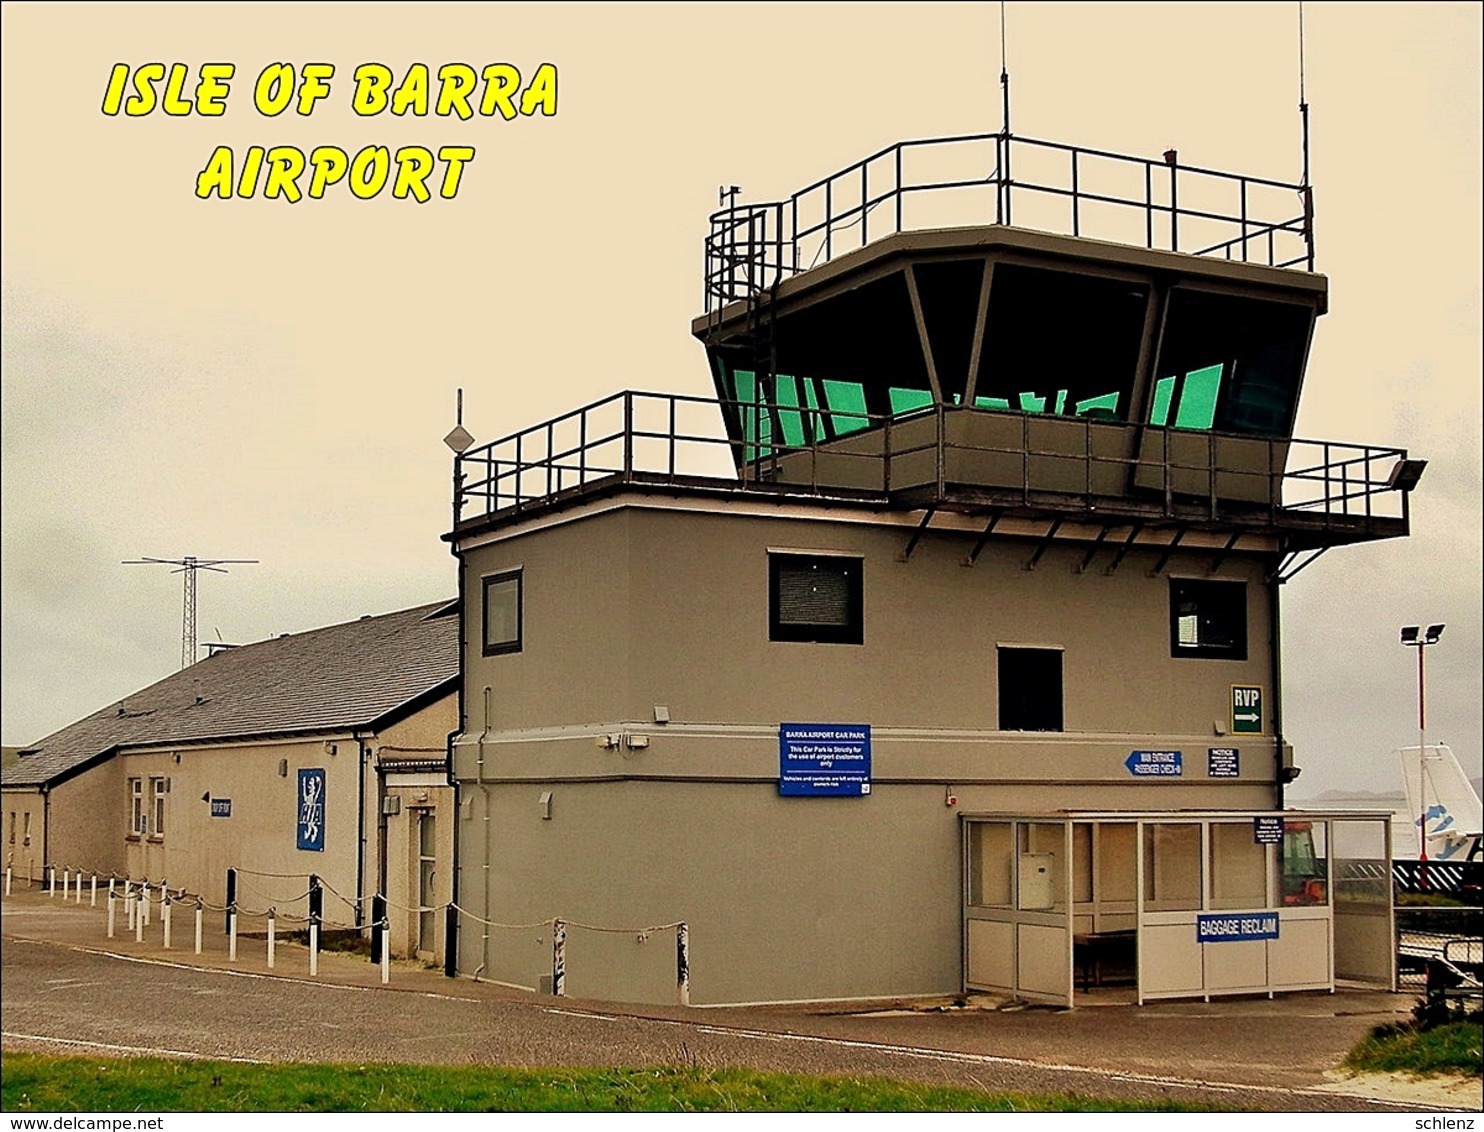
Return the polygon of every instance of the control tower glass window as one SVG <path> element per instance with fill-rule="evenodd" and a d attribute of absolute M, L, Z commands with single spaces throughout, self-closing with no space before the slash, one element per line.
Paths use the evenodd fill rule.
<path fill-rule="evenodd" d="M 1290 436 L 1315 312 L 1308 306 L 1181 287 L 1171 291 L 1147 418 L 1152 425 L 1273 437 Z"/>
<path fill-rule="evenodd" d="M 1012 264 L 995 264 L 992 275 L 985 347 L 975 381 L 971 404 L 978 408 L 1048 415 L 1128 420 L 1149 295 L 1147 285 L 1094 275 L 1055 271 Z"/>

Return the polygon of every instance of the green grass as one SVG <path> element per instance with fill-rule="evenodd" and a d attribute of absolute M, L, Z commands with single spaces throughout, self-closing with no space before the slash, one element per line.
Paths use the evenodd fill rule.
<path fill-rule="evenodd" d="M 526 1069 L 397 1065 L 250 1064 L 141 1058 L 116 1059 L 63 1057 L 26 1053 L 7 1053 L 0 1057 L 0 1104 L 6 1112 L 357 1111 L 828 1111 L 968 1111 L 1205 1111 L 1189 1105 L 1113 1101 L 1074 1095 L 992 1093 L 874 1078 L 818 1078 L 741 1070 L 676 1067 L 612 1069 Z"/>
<path fill-rule="evenodd" d="M 1380 1027 L 1347 1055 L 1345 1065 L 1354 1070 L 1403 1072 L 1419 1075 L 1450 1073 L 1484 1076 L 1481 1064 L 1481 1041 L 1484 1037 L 1484 1028 L 1477 1020 L 1452 1022 L 1426 1029 L 1410 1023 Z"/>

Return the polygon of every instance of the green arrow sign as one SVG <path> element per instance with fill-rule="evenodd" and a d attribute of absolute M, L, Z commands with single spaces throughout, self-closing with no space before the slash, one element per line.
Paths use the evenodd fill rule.
<path fill-rule="evenodd" d="M 1230 730 L 1232 734 L 1262 734 L 1264 731 L 1262 687 L 1258 686 L 1241 686 L 1233 685 L 1231 691 L 1231 725 Z"/>

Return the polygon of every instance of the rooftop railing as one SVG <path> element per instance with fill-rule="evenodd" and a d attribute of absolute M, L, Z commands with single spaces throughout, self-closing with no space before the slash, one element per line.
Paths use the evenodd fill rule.
<path fill-rule="evenodd" d="M 705 244 L 705 312 L 757 294 L 790 277 L 889 234 L 930 228 L 993 224 L 1022 226 L 1160 249 L 1280 267 L 1314 270 L 1312 187 L 1180 164 L 1173 149 L 1155 160 L 1005 134 L 980 134 L 901 141 L 775 202 L 730 205 L 712 214 Z"/>
<path fill-rule="evenodd" d="M 1371 520 L 1407 520 L 1408 494 L 1393 485 L 1402 448 L 1197 431 L 1102 419 L 1050 416 L 942 405 L 906 414 L 841 413 L 793 405 L 718 400 L 696 396 L 625 391 L 465 452 L 456 464 L 455 525 L 486 517 L 506 517 L 620 484 L 796 496 L 869 498 L 889 505 L 1027 508 L 1039 512 L 1116 514 L 1244 526 L 1363 527 Z M 806 438 L 803 444 L 785 442 L 785 435 Z"/>

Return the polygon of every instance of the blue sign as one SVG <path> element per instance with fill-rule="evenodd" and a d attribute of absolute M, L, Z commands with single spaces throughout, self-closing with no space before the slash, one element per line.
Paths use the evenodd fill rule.
<path fill-rule="evenodd" d="M 1135 750 L 1125 761 L 1125 766 L 1131 774 L 1137 777 L 1174 777 L 1182 775 L 1182 751 L 1141 751 Z"/>
<path fill-rule="evenodd" d="M 210 816 L 213 818 L 231 818 L 231 799 L 221 798 L 212 798 L 210 801 Z"/>
<path fill-rule="evenodd" d="M 299 850 L 323 851 L 325 847 L 325 795 L 326 773 L 323 769 L 299 769 L 298 776 L 297 832 L 297 846 Z"/>
<path fill-rule="evenodd" d="M 1208 777 L 1214 778 L 1221 777 L 1240 778 L 1239 763 L 1239 750 L 1235 748 L 1209 748 L 1208 753 Z"/>
<path fill-rule="evenodd" d="M 1240 914 L 1203 914 L 1197 916 L 1197 935 L 1199 943 L 1207 943 L 1275 939 L 1279 938 L 1279 919 L 1276 911 Z"/>
<path fill-rule="evenodd" d="M 780 725 L 779 738 L 780 760 L 779 793 L 785 796 L 863 796 L 871 793 L 871 750 L 870 725 L 821 724 L 786 724 Z"/>
<path fill-rule="evenodd" d="M 1253 822 L 1254 844 L 1281 844 L 1283 839 L 1284 825 L 1283 819 L 1278 817 L 1254 817 Z"/>

